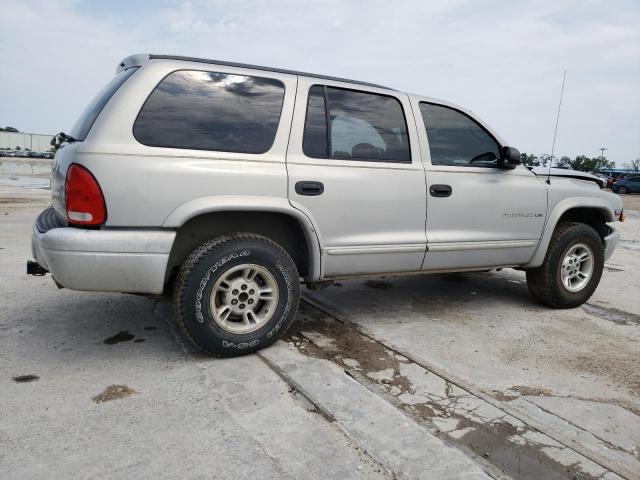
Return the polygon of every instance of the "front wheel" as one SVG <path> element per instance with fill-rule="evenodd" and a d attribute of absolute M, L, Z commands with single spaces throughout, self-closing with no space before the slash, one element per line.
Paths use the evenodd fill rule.
<path fill-rule="evenodd" d="M 289 255 L 277 244 L 263 236 L 248 234 L 234 234 L 211 239 L 192 252 L 182 266 L 175 285 L 174 297 L 179 323 L 186 334 L 200 349 L 214 356 L 230 357 L 250 353 L 270 345 L 282 336 L 294 319 L 299 305 L 300 285 L 297 268 Z"/>
<path fill-rule="evenodd" d="M 620 186 L 617 190 L 616 194 L 617 193 L 622 194 L 627 194 L 628 192 L 627 188 L 623 186 Z"/>
<path fill-rule="evenodd" d="M 527 281 L 529 289 L 533 296 L 544 304 L 557 308 L 571 308 L 579 306 L 589 299 L 599 284 L 604 265 L 604 249 L 602 241 L 598 233 L 590 226 L 582 223 L 564 222 L 557 226 L 549 245 L 543 264 L 538 268 L 527 270 Z"/>

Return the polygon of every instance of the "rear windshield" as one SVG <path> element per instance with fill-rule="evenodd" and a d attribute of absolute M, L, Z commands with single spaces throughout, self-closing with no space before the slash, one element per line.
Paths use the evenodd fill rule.
<path fill-rule="evenodd" d="M 119 73 L 101 90 L 86 108 L 71 130 L 70 135 L 79 141 L 83 141 L 86 137 L 96 119 L 106 104 L 115 93 L 133 74 L 139 67 L 133 67 Z"/>

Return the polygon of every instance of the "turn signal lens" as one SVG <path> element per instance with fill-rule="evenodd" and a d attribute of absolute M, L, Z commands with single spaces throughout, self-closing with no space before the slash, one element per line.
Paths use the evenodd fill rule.
<path fill-rule="evenodd" d="M 106 221 L 106 207 L 103 195 L 100 187 L 94 176 L 84 167 L 77 164 L 72 164 L 69 168 L 67 173 L 65 190 L 66 194 L 66 211 L 69 224 L 76 225 L 90 225 L 94 226 L 101 225 Z"/>
<path fill-rule="evenodd" d="M 624 222 L 625 220 L 624 210 L 622 210 L 620 214 L 619 220 L 620 222 Z"/>

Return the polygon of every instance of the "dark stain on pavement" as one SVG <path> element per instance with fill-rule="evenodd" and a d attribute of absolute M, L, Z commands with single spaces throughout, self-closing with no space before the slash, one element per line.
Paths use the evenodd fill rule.
<path fill-rule="evenodd" d="M 640 315 L 634 313 L 628 312 L 614 308 L 601 306 L 588 303 L 585 303 L 582 307 L 584 311 L 591 315 L 607 320 L 619 325 L 640 324 Z"/>
<path fill-rule="evenodd" d="M 111 345 L 122 342 L 134 340 L 134 335 L 130 333 L 127 331 L 121 331 L 116 334 L 104 340 L 104 343 L 110 345 Z"/>
<path fill-rule="evenodd" d="M 390 289 L 394 286 L 393 285 L 392 283 L 388 281 L 378 280 L 369 280 L 364 282 L 364 285 L 370 288 L 384 290 Z"/>
<path fill-rule="evenodd" d="M 40 377 L 36 375 L 30 374 L 26 374 L 28 375 L 21 375 L 12 377 L 13 380 L 18 383 L 24 383 L 33 382 L 39 380 Z"/>

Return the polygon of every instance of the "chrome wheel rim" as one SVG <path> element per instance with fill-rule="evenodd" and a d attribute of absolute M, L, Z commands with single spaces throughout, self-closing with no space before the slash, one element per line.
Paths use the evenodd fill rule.
<path fill-rule="evenodd" d="M 594 267 L 592 250 L 586 245 L 581 243 L 575 245 L 568 249 L 563 259 L 561 267 L 561 277 L 564 288 L 571 292 L 577 292 L 583 289 L 588 283 L 593 273 Z"/>
<path fill-rule="evenodd" d="M 278 285 L 273 275 L 264 267 L 254 264 L 243 264 L 232 268 L 223 273 L 213 286 L 210 301 L 210 307 L 213 319 L 220 327 L 230 333 L 243 334 L 254 332 L 267 323 L 274 316 L 279 296 Z"/>

